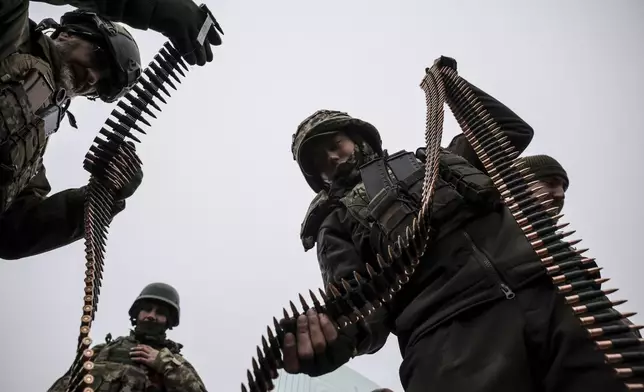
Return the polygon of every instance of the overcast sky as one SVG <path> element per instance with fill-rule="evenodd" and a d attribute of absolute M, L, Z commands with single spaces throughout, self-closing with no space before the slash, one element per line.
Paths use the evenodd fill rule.
<path fill-rule="evenodd" d="M 291 137 L 300 121 L 319 108 L 338 109 L 372 122 L 380 131 L 389 152 L 420 147 L 424 141 L 425 103 L 419 84 L 426 68 L 441 54 L 456 58 L 461 75 L 509 106 L 535 128 L 535 137 L 527 153 L 547 153 L 559 159 L 572 178 L 564 212 L 586 247 L 611 279 L 607 286 L 621 288 L 616 297 L 631 300 L 622 310 L 644 310 L 643 268 L 638 257 L 644 211 L 641 200 L 644 82 L 644 4 L 637 0 L 513 1 L 414 1 L 352 0 L 300 1 L 208 0 L 226 34 L 213 62 L 202 68 L 193 68 L 138 147 L 146 171 L 143 184 L 111 226 L 103 286 L 92 337 L 99 344 L 108 332 L 117 337 L 129 331 L 128 308 L 143 286 L 152 281 L 166 281 L 180 290 L 182 305 L 181 324 L 169 336 L 185 345 L 184 355 L 197 368 L 210 390 L 237 391 L 266 326 L 296 294 L 322 285 L 314 251 L 304 254 L 299 238 L 300 223 L 313 195 L 290 155 Z M 69 367 L 75 353 L 82 306 L 84 263 L 83 240 L 73 245 L 38 257 L 0 263 L 0 314 L 3 322 L 0 391 L 43 391 Z M 81 168 L 85 153 L 113 106 L 78 98 L 71 107 L 81 129 L 75 131 L 66 124 L 51 139 L 45 161 L 54 192 L 86 184 L 89 175 Z M 395 338 L 380 353 L 352 361 L 349 365 L 382 386 L 402 391 L 398 378 L 400 358 Z M 146 65 L 166 39 L 155 32 L 133 30 Z M 58 17 L 70 8 L 32 3 L 31 18 Z M 449 113 L 445 126 L 444 145 L 460 131 Z"/>

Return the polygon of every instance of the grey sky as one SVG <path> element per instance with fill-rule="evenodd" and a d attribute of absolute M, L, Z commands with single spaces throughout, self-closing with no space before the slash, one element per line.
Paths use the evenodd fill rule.
<path fill-rule="evenodd" d="M 617 297 L 631 300 L 623 310 L 644 310 L 638 247 L 644 211 L 637 193 L 641 191 L 642 143 L 644 4 L 639 1 L 438 1 L 328 0 L 321 2 L 286 0 L 214 0 L 207 2 L 227 33 L 213 63 L 192 70 L 138 147 L 145 169 L 144 183 L 111 227 L 103 286 L 92 337 L 99 344 L 110 331 L 115 337 L 128 332 L 128 307 L 145 283 L 160 280 L 176 285 L 182 297 L 182 324 L 169 335 L 185 345 L 184 354 L 200 372 L 210 390 L 237 390 L 268 322 L 299 293 L 321 285 L 315 252 L 304 253 L 298 237 L 300 224 L 312 195 L 290 154 L 291 136 L 299 122 L 318 108 L 341 109 L 373 123 L 382 133 L 385 146 L 390 152 L 422 145 L 425 118 L 424 95 L 418 86 L 426 68 L 440 55 L 455 57 L 461 75 L 509 106 L 535 128 L 535 138 L 527 153 L 548 153 L 560 160 L 572 179 L 564 211 L 569 222 L 611 280 L 606 287 L 620 287 Z M 35 258 L 0 263 L 0 288 L 2 324 L 1 391 L 43 391 L 67 369 L 73 359 L 81 313 L 84 264 L 83 242 Z M 78 132 L 66 124 L 52 137 L 45 161 L 54 191 L 85 185 L 88 175 L 82 168 L 83 157 L 113 106 L 77 99 L 70 108 L 80 123 Z M 402 392 L 398 379 L 399 352 L 393 337 L 380 353 L 352 361 L 349 365 L 383 386 Z M 131 30 L 139 42 L 145 64 L 161 46 L 165 38 L 151 31 Z M 70 8 L 32 4 L 31 19 L 57 17 Z M 460 131 L 449 113 L 443 143 Z"/>

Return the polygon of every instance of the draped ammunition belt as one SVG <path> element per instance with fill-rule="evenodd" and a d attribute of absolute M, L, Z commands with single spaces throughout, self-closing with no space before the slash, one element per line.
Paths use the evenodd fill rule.
<path fill-rule="evenodd" d="M 95 392 L 91 386 L 95 380 L 92 375 L 94 351 L 90 347 L 93 341 L 90 337 L 91 327 L 97 310 L 105 259 L 105 248 L 109 226 L 112 220 L 116 192 L 133 179 L 142 164 L 135 151 L 132 141 L 141 142 L 131 131 L 146 133 L 137 122 L 150 126 L 149 122 L 144 118 L 144 114 L 152 118 L 157 118 L 151 109 L 162 112 L 158 102 L 166 104 L 166 100 L 161 93 L 170 98 L 169 86 L 176 91 L 175 82 L 180 83 L 188 69 L 181 55 L 170 42 L 166 42 L 145 69 L 134 87 L 118 101 L 117 106 L 111 113 L 86 155 L 83 166 L 90 174 L 86 192 L 84 227 L 86 269 L 85 273 L 84 302 L 76 356 L 69 373 L 70 379 L 67 391 Z M 206 32 L 213 26 L 219 29 L 218 24 L 206 6 L 201 6 L 207 15 L 198 40 L 203 43 Z"/>
<path fill-rule="evenodd" d="M 354 272 L 357 289 L 344 279 L 340 285 L 329 285 L 326 291 L 319 289 L 319 298 L 310 290 L 311 306 L 301 294 L 299 300 L 304 313 L 312 306 L 319 313 L 326 313 L 342 329 L 363 319 L 392 298 L 411 277 L 430 240 L 429 217 L 434 187 L 438 173 L 439 148 L 442 136 L 446 92 L 450 92 L 448 104 L 463 132 L 501 194 L 507 207 L 512 213 L 554 283 L 580 321 L 599 350 L 606 350 L 605 361 L 613 366 L 617 377 L 623 377 L 629 390 L 644 390 L 644 385 L 639 381 L 632 382 L 628 378 L 644 374 L 644 366 L 630 366 L 631 362 L 641 361 L 644 357 L 643 340 L 630 333 L 629 337 L 610 338 L 616 334 L 623 334 L 638 328 L 619 321 L 635 314 L 618 312 L 610 309 L 624 302 L 605 300 L 606 296 L 616 290 L 598 290 L 599 285 L 609 279 L 596 279 L 599 268 L 583 268 L 595 260 L 583 256 L 587 250 L 573 248 L 579 241 L 563 241 L 574 232 L 562 232 L 558 230 L 568 225 L 558 222 L 562 215 L 556 215 L 556 208 L 550 207 L 553 201 L 547 193 L 540 193 L 533 180 L 534 175 L 517 160 L 519 152 L 514 149 L 490 115 L 456 71 L 439 63 L 428 69 L 420 85 L 426 96 L 427 109 L 426 132 L 427 162 L 422 204 L 418 216 L 410 227 L 389 247 L 386 255 L 379 254 L 373 262 L 366 265 L 369 277 L 363 277 Z M 290 322 L 281 324 L 274 317 L 273 328 L 269 326 L 252 361 L 252 370 L 247 371 L 247 385 L 242 384 L 242 392 L 261 392 L 275 389 L 272 381 L 278 377 L 277 369 L 283 367 L 281 346 L 285 332 L 281 325 L 295 325 L 294 321 L 301 313 L 294 303 L 290 302 L 291 316 L 285 308 L 282 316 Z M 634 351 L 623 351 L 632 347 Z"/>
<path fill-rule="evenodd" d="M 575 231 L 559 231 L 570 224 L 559 222 L 563 215 L 556 215 L 558 208 L 553 206 L 553 200 L 547 192 L 540 193 L 534 173 L 517 158 L 520 153 L 509 142 L 498 125 L 455 71 L 444 66 L 440 71 L 445 87 L 452 95 L 448 103 L 467 139 L 503 197 L 505 203 L 524 233 L 559 293 L 565 296 L 565 300 L 598 350 L 603 350 L 605 362 L 612 367 L 616 376 L 622 378 L 628 390 L 644 390 L 644 356 L 643 341 L 633 332 L 643 327 L 623 322 L 636 313 L 621 313 L 612 308 L 627 302 L 623 300 L 610 301 L 607 297 L 617 289 L 600 290 L 601 285 L 610 279 L 597 277 L 601 268 L 596 267 L 595 259 L 586 256 L 588 249 L 578 249 L 574 247 L 582 239 L 572 240 L 568 239 Z"/>
<path fill-rule="evenodd" d="M 427 108 L 425 137 L 427 159 L 426 157 L 422 205 L 418 214 L 411 226 L 406 228 L 404 236 L 399 236 L 396 242 L 389 247 L 386 255 L 378 254 L 373 263 L 366 266 L 369 277 L 363 277 L 354 272 L 357 289 L 344 279 L 339 286 L 330 284 L 326 292 L 319 288 L 319 299 L 313 291 L 309 291 L 310 300 L 312 305 L 318 313 L 326 313 L 339 329 L 345 328 L 362 320 L 384 304 L 392 300 L 394 296 L 409 280 L 425 251 L 430 234 L 430 221 L 431 203 L 439 170 L 440 145 L 442 138 L 444 114 L 444 88 L 437 69 L 432 68 L 421 82 L 421 86 L 425 92 Z M 252 370 L 247 371 L 247 386 L 242 384 L 241 388 L 243 392 L 256 392 L 274 390 L 273 380 L 278 377 L 277 369 L 283 367 L 281 346 L 285 332 L 277 319 L 273 317 L 273 329 L 268 325 L 266 336 L 261 337 L 261 347 L 257 346 L 256 358 L 252 358 Z M 291 316 L 285 308 L 283 314 L 284 319 L 292 321 L 301 314 L 296 305 L 290 301 Z M 311 307 L 301 294 L 298 298 L 304 313 Z"/>

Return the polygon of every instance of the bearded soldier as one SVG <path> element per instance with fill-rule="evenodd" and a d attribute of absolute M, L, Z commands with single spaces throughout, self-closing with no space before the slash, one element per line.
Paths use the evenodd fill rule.
<path fill-rule="evenodd" d="M 298 317 L 296 331 L 285 335 L 283 345 L 283 361 L 286 372 L 318 375 L 331 372 L 355 356 L 378 352 L 391 332 L 397 336 L 403 360 L 400 370 L 401 383 L 406 391 L 530 392 L 535 391 L 623 391 L 624 386 L 604 363 L 604 359 L 556 290 L 523 232 L 519 227 L 465 136 L 460 134 L 441 152 L 440 172 L 433 199 L 431 219 L 432 238 L 411 279 L 391 301 L 379 308 L 355 328 L 336 330 L 326 314 L 317 314 L 313 307 Z M 319 109 L 300 124 L 293 138 L 292 153 L 310 187 L 317 193 L 302 224 L 301 238 L 305 251 L 317 246 L 318 261 L 325 285 L 359 287 L 357 280 L 369 276 L 365 263 L 375 262 L 377 253 L 387 255 L 387 246 L 404 233 L 418 213 L 422 200 L 425 152 L 422 148 L 413 153 L 404 151 L 389 155 L 383 148 L 380 134 L 374 125 L 340 111 Z M 534 137 L 531 127 L 504 105 L 476 87 L 467 84 L 499 126 L 508 143 L 520 153 L 524 151 Z M 440 58 L 441 66 L 457 67 L 452 59 Z"/>
<path fill-rule="evenodd" d="M 179 325 L 180 316 L 179 293 L 171 286 L 164 283 L 151 283 L 143 289 L 130 308 L 129 315 L 134 329 L 127 335 L 112 340 L 109 334 L 105 344 L 100 344 L 93 347 L 94 355 L 91 359 L 95 365 L 92 374 L 95 380 L 91 387 L 95 391 L 160 392 L 205 392 L 206 388 L 195 369 L 180 353 L 182 345 L 166 338 L 166 331 Z M 65 392 L 70 377 L 66 374 L 55 382 L 48 391 L 53 392 Z"/>
<path fill-rule="evenodd" d="M 1 0 L 0 8 L 0 259 L 18 259 L 42 253 L 71 243 L 81 238 L 83 233 L 84 187 L 66 190 L 47 197 L 51 190 L 42 161 L 49 137 L 57 131 L 72 98 L 82 96 L 111 103 L 123 96 L 135 83 L 141 73 L 141 61 L 138 46 L 129 32 L 122 26 L 111 21 L 121 21 L 140 29 L 153 29 L 168 36 L 189 63 L 202 65 L 213 59 L 210 45 L 222 44 L 217 31 L 211 29 L 202 47 L 196 43 L 197 34 L 207 15 L 190 0 L 112 0 L 108 1 L 56 0 L 44 1 L 53 4 L 71 4 L 82 9 L 64 14 L 59 24 L 49 18 L 37 24 L 28 18 L 29 2 L 25 0 Z M 127 198 L 132 195 L 142 181 L 142 175 L 140 171 L 132 181 L 117 192 L 113 215 L 123 210 Z M 50 37 L 43 32 L 50 28 L 55 29 Z"/>

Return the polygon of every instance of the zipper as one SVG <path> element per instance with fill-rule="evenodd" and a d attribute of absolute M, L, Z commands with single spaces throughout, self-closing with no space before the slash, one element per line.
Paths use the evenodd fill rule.
<path fill-rule="evenodd" d="M 487 257 L 477 246 L 473 241 L 467 232 L 463 231 L 464 235 L 472 247 L 474 256 L 479 262 L 487 272 L 489 276 L 491 276 L 499 286 L 501 291 L 504 293 L 505 297 L 509 300 L 513 299 L 516 295 L 508 285 L 504 282 L 495 268 Z"/>

